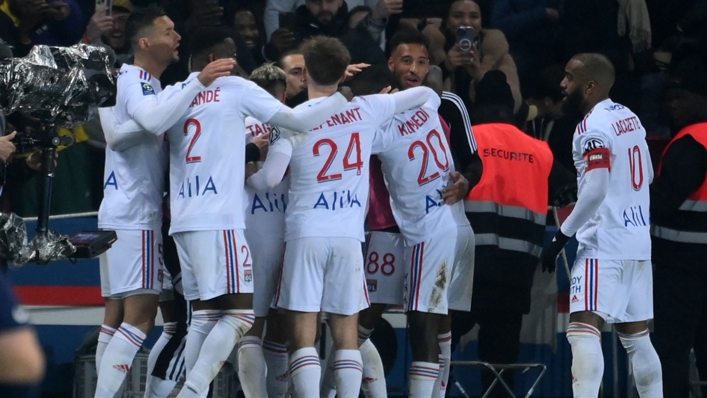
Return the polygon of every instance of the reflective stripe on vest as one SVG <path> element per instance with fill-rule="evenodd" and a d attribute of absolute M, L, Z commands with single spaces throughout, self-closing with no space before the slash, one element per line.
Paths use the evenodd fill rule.
<path fill-rule="evenodd" d="M 696 232 L 680 231 L 656 225 L 652 225 L 651 230 L 651 235 L 663 239 L 676 242 L 692 244 L 707 244 L 707 232 Z M 477 243 L 478 241 L 478 235 L 477 237 Z"/>
<path fill-rule="evenodd" d="M 703 212 L 707 212 L 707 202 L 698 200 L 691 200 L 687 199 L 678 209 L 684 211 Z"/>
<path fill-rule="evenodd" d="M 494 213 L 499 215 L 505 217 L 527 220 L 540 225 L 545 226 L 546 222 L 546 215 L 535 212 L 531 210 L 516 206 L 503 205 L 490 201 L 474 201 L 468 200 L 464 202 L 465 212 L 472 213 Z"/>
<path fill-rule="evenodd" d="M 515 251 L 529 254 L 535 257 L 540 258 L 542 250 L 542 247 L 523 240 L 501 237 L 496 234 L 490 233 L 484 233 L 480 234 L 475 234 L 475 241 L 477 246 L 497 246 L 503 250 Z"/>

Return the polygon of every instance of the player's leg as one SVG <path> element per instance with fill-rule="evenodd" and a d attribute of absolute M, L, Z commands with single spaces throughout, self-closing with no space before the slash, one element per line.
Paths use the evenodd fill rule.
<path fill-rule="evenodd" d="M 279 313 L 277 309 L 271 309 L 266 322 L 266 332 L 263 341 L 263 353 L 267 366 L 266 384 L 267 390 L 267 396 L 271 398 L 284 398 L 287 393 L 289 386 L 289 373 L 288 369 L 289 359 L 287 348 L 286 324 L 283 315 Z"/>
<path fill-rule="evenodd" d="M 387 306 L 386 304 L 374 304 L 372 303 L 370 307 L 360 312 L 358 322 L 358 344 L 363 366 L 363 377 L 361 387 L 366 398 L 372 398 L 387 397 L 387 389 L 384 370 L 382 360 L 378 351 L 369 338 L 374 329 L 380 320 Z M 369 288 L 369 295 L 372 293 Z"/>
<path fill-rule="evenodd" d="M 615 324 L 620 340 L 627 352 L 630 360 L 637 389 L 641 398 L 663 397 L 662 373 L 660 360 L 650 340 L 650 333 L 647 320 L 653 318 L 653 295 L 652 264 L 648 261 L 624 261 L 624 278 L 629 294 L 629 300 L 624 315 L 619 318 L 624 322 Z"/>
<path fill-rule="evenodd" d="M 96 351 L 95 362 L 97 374 L 100 372 L 100 365 L 107 346 L 122 322 L 123 316 L 123 306 L 122 299 L 107 297 L 105 300 L 105 308 L 104 319 L 99 333 Z"/>
<path fill-rule="evenodd" d="M 361 387 L 363 368 L 361 354 L 358 348 L 358 313 L 369 306 L 369 300 L 365 275 L 363 271 L 363 258 L 360 248 L 360 242 L 351 238 L 330 239 L 332 247 L 327 265 L 324 282 L 324 291 L 322 301 L 322 310 L 328 314 L 335 351 L 333 355 L 334 362 L 332 367 L 336 382 L 337 397 L 358 397 Z"/>
<path fill-rule="evenodd" d="M 358 335 L 359 339 L 359 348 L 363 362 L 363 373 L 362 390 L 367 398 L 387 397 L 387 391 L 385 375 L 381 358 L 376 348 L 369 339 L 371 334 L 381 318 L 388 305 L 399 306 L 403 305 L 404 267 L 404 247 L 402 235 L 397 233 L 373 231 L 369 234 L 364 258 L 366 282 L 371 305 L 359 313 Z"/>
<path fill-rule="evenodd" d="M 410 397 L 428 397 L 433 395 L 435 383 L 439 375 L 439 363 L 440 349 L 438 341 L 439 326 L 448 314 L 448 293 L 454 265 L 456 242 L 458 232 L 456 227 L 431 232 L 426 240 L 406 249 L 405 261 L 410 267 L 406 276 L 405 306 L 408 316 L 413 359 L 409 372 Z"/>
<path fill-rule="evenodd" d="M 330 248 L 328 239 L 316 238 L 301 238 L 286 242 L 284 261 L 275 298 L 275 305 L 285 311 L 286 327 L 289 337 L 289 372 L 296 396 L 300 398 L 319 398 L 321 371 L 321 366 L 318 354 L 314 346 L 320 326 L 318 320 L 324 288 L 324 275 Z"/>
<path fill-rule="evenodd" d="M 253 289 L 250 251 L 242 230 L 225 230 L 223 231 L 200 231 L 188 233 L 187 250 L 191 258 L 199 258 L 201 267 L 195 273 L 200 299 L 203 301 L 215 299 L 222 311 L 221 316 L 204 340 L 198 359 L 191 372 L 187 374 L 187 379 L 179 395 L 183 398 L 199 396 L 208 389 L 209 385 L 231 353 L 237 342 L 252 326 L 254 322 L 252 295 Z"/>
<path fill-rule="evenodd" d="M 268 395 L 266 374 L 268 373 L 262 339 L 267 317 L 270 311 L 270 306 L 274 297 L 284 252 L 284 242 L 272 240 L 261 234 L 249 234 L 246 229 L 246 237 L 249 241 L 253 262 L 253 281 L 254 285 L 253 304 L 253 309 L 256 319 L 254 325 L 238 343 L 238 373 L 240 382 L 246 397 L 263 397 Z M 268 330 L 274 325 L 268 324 Z M 282 371 L 281 368 L 274 372 Z M 272 376 L 270 380 L 276 380 Z M 285 390 L 282 394 L 286 393 L 286 384 Z M 287 362 L 285 358 L 285 367 Z"/>
<path fill-rule="evenodd" d="M 242 390 L 246 398 L 267 396 L 266 379 L 267 369 L 263 350 L 261 337 L 265 329 L 266 317 L 256 317 L 253 326 L 238 342 L 236 346 L 238 361 L 238 375 Z"/>
<path fill-rule="evenodd" d="M 158 340 L 153 347 L 148 358 L 148 370 L 145 391 L 145 398 L 166 398 L 173 390 L 185 370 L 184 353 L 187 333 L 186 314 L 187 307 L 183 296 L 173 290 L 164 290 L 159 305 L 164 322 L 163 331 Z"/>
<path fill-rule="evenodd" d="M 105 301 L 105 306 L 104 319 L 99 333 L 96 351 L 95 362 L 97 375 L 100 371 L 100 364 L 107 346 L 123 319 L 123 312 L 122 299 L 119 295 L 111 296 L 110 273 L 108 267 L 109 262 L 106 252 L 100 256 L 99 262 L 100 270 L 101 294 Z"/>
<path fill-rule="evenodd" d="M 572 349 L 572 361 L 573 391 L 575 397 L 597 397 L 602 380 L 604 368 L 604 359 L 601 344 L 601 330 L 606 320 L 599 312 L 606 314 L 612 311 L 611 307 L 612 291 L 619 288 L 620 270 L 609 261 L 602 260 L 600 265 L 598 259 L 578 258 L 572 268 L 572 278 L 570 290 L 570 321 L 567 332 L 567 337 Z"/>
<path fill-rule="evenodd" d="M 439 397 L 445 397 L 450 370 L 451 354 L 451 321 L 452 317 L 451 314 L 444 317 L 442 321 L 439 325 L 437 339 L 440 351 L 439 358 L 439 365 L 440 367 L 437 379 L 436 379 L 433 391 L 439 391 Z"/>
<path fill-rule="evenodd" d="M 468 225 L 464 225 L 457 228 L 457 236 L 454 251 L 454 264 L 447 293 L 448 301 L 448 307 L 451 314 L 456 313 L 470 312 L 473 287 L 475 254 L 475 238 L 472 228 Z M 434 390 L 439 392 L 439 398 L 445 398 L 449 379 L 452 347 L 452 315 L 449 314 L 440 325 L 437 338 L 440 349 L 440 355 L 439 359 L 440 369 L 435 385 Z"/>
<path fill-rule="evenodd" d="M 108 254 L 108 266 L 111 283 L 111 294 L 121 294 L 123 298 L 124 317 L 123 321 L 106 348 L 102 359 L 96 391 L 96 397 L 111 397 L 117 392 L 131 367 L 134 357 L 142 345 L 145 337 L 153 328 L 158 305 L 158 300 L 161 289 L 162 263 L 159 247 L 161 243 L 161 234 L 159 230 L 147 230 L 143 231 L 117 231 L 119 240 L 123 240 L 123 244 L 110 250 L 121 249 Z"/>

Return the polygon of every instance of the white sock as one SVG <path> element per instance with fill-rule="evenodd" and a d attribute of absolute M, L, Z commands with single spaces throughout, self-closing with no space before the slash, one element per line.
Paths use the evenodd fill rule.
<path fill-rule="evenodd" d="M 106 325 L 102 325 L 99 333 L 97 347 L 96 349 L 95 362 L 97 374 L 99 374 L 100 370 L 100 364 L 102 360 L 105 351 L 111 339 L 116 331 L 117 330 Z"/>
<path fill-rule="evenodd" d="M 439 373 L 439 364 L 419 361 L 415 361 L 411 363 L 409 371 L 409 398 L 427 398 L 433 396 L 435 382 Z"/>
<path fill-rule="evenodd" d="M 387 389 L 384 370 L 381 358 L 374 344 L 367 338 L 359 348 L 363 366 L 363 376 L 361 388 L 366 398 L 387 398 Z"/>
<path fill-rule="evenodd" d="M 284 398 L 287 393 L 289 385 L 289 375 L 288 371 L 289 357 L 287 351 L 287 346 L 270 341 L 264 340 L 262 345 L 264 358 L 267 365 L 267 373 L 266 380 L 267 396 L 270 398 Z"/>
<path fill-rule="evenodd" d="M 238 375 L 244 395 L 248 398 L 267 397 L 266 378 L 266 365 L 260 338 L 253 336 L 245 336 L 238 343 Z"/>
<path fill-rule="evenodd" d="M 358 398 L 361 390 L 362 376 L 363 369 L 361 355 L 359 349 L 349 350 L 337 350 L 335 353 L 334 370 L 337 386 L 337 398 Z"/>
<path fill-rule="evenodd" d="M 147 398 L 167 398 L 173 391 L 176 386 L 177 382 L 170 380 L 164 380 L 153 376 L 149 376 L 152 380 L 149 385 L 150 389 L 148 390 L 146 385 L 146 389 L 144 397 Z"/>
<path fill-rule="evenodd" d="M 132 365 L 134 357 L 142 345 L 145 337 L 145 334 L 135 327 L 123 322 L 108 344 L 102 358 L 100 368 L 95 397 L 98 398 L 111 398 L 116 395 Z"/>
<path fill-rule="evenodd" d="M 207 390 L 209 385 L 231 353 L 237 342 L 252 326 L 255 318 L 252 310 L 231 310 L 222 311 L 222 316 L 205 339 L 197 361 L 192 370 L 187 376 L 184 386 L 180 392 L 179 397 L 196 397 Z M 188 395 L 196 392 L 198 395 Z"/>
<path fill-rule="evenodd" d="M 640 398 L 663 398 L 662 373 L 660 360 L 654 348 L 651 344 L 649 330 L 645 331 L 637 334 L 626 334 L 618 333 L 621 341 L 628 354 L 632 367 L 634 379 Z"/>
<path fill-rule="evenodd" d="M 438 342 L 440 349 L 439 362 L 440 368 L 438 377 L 435 383 L 434 391 L 439 391 L 439 398 L 445 398 L 448 380 L 449 379 L 451 355 L 451 332 L 441 334 L 438 334 Z"/>
<path fill-rule="evenodd" d="M 306 347 L 293 352 L 290 357 L 289 372 L 297 398 L 319 398 L 320 394 L 319 390 L 321 374 L 321 366 L 318 354 L 314 347 Z"/>
<path fill-rule="evenodd" d="M 568 325 L 567 338 L 572 348 L 572 387 L 575 398 L 596 398 L 598 395 L 603 376 L 604 366 L 604 360 L 601 345 L 601 335 L 598 329 L 590 325 L 577 322 L 573 322 Z"/>
<path fill-rule="evenodd" d="M 152 375 L 155 365 L 160 354 L 175 332 L 177 326 L 177 322 L 164 323 L 162 332 L 157 342 L 153 346 L 148 357 L 147 366 L 148 364 L 147 370 L 145 392 L 144 398 L 161 398 L 161 395 L 153 395 L 153 384 L 158 384 L 161 379 Z"/>
<path fill-rule="evenodd" d="M 221 310 L 199 310 L 193 312 L 191 321 L 188 330 L 185 352 L 185 366 L 187 375 L 191 372 L 197 360 L 203 344 L 206 338 L 221 317 Z"/>
<path fill-rule="evenodd" d="M 359 347 L 367 340 L 368 340 L 374 329 L 368 329 L 359 324 L 358 327 L 358 343 Z"/>

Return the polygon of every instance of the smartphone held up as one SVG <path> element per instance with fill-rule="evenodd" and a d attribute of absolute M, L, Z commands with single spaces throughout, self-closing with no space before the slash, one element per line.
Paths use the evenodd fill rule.
<path fill-rule="evenodd" d="M 456 41 L 458 45 L 460 50 L 464 52 L 468 52 L 472 51 L 473 45 L 476 39 L 477 33 L 473 27 L 469 26 L 460 26 L 457 30 L 457 39 Z"/>

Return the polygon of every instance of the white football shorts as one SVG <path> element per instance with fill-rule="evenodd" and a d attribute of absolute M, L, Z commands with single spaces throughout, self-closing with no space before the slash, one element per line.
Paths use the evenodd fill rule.
<path fill-rule="evenodd" d="M 285 248 L 285 257 L 282 271 L 276 294 L 276 307 L 289 310 L 313 313 L 319 311 L 343 315 L 352 315 L 369 306 L 368 297 L 363 269 L 363 257 L 360 240 L 352 238 L 329 238 L 309 237 L 287 241 Z"/>
<path fill-rule="evenodd" d="M 163 279 L 162 239 L 161 230 L 115 230 L 118 239 L 113 244 L 111 248 L 99 257 L 101 288 L 102 296 L 114 298 L 125 297 L 127 293 L 139 290 L 146 294 L 161 294 Z"/>
<path fill-rule="evenodd" d="M 369 298 L 372 304 L 384 304 L 398 306 L 403 305 L 403 290 L 405 274 L 404 264 L 404 244 L 402 235 L 398 233 L 371 231 L 368 237 L 364 262 L 366 281 Z"/>
<path fill-rule="evenodd" d="M 184 295 L 187 300 L 209 300 L 223 295 L 240 293 L 249 294 L 253 293 L 253 270 L 252 265 L 253 259 L 249 247 L 242 230 L 214 230 L 210 231 L 200 231 L 180 232 L 173 235 L 178 251 L 182 272 L 182 283 L 184 291 Z"/>
<path fill-rule="evenodd" d="M 618 323 L 644 321 L 653 318 L 653 295 L 652 266 L 650 261 L 624 260 L 608 260 L 589 258 L 578 258 L 575 262 L 571 271 L 572 279 L 570 289 L 570 313 L 589 311 L 593 312 L 600 316 L 608 323 Z"/>
<path fill-rule="evenodd" d="M 254 313 L 256 317 L 266 317 L 272 305 L 277 287 L 285 249 L 284 238 L 282 235 L 272 234 L 271 236 L 259 235 L 257 239 L 246 230 L 246 233 L 253 258 L 254 289 L 253 304 Z"/>

